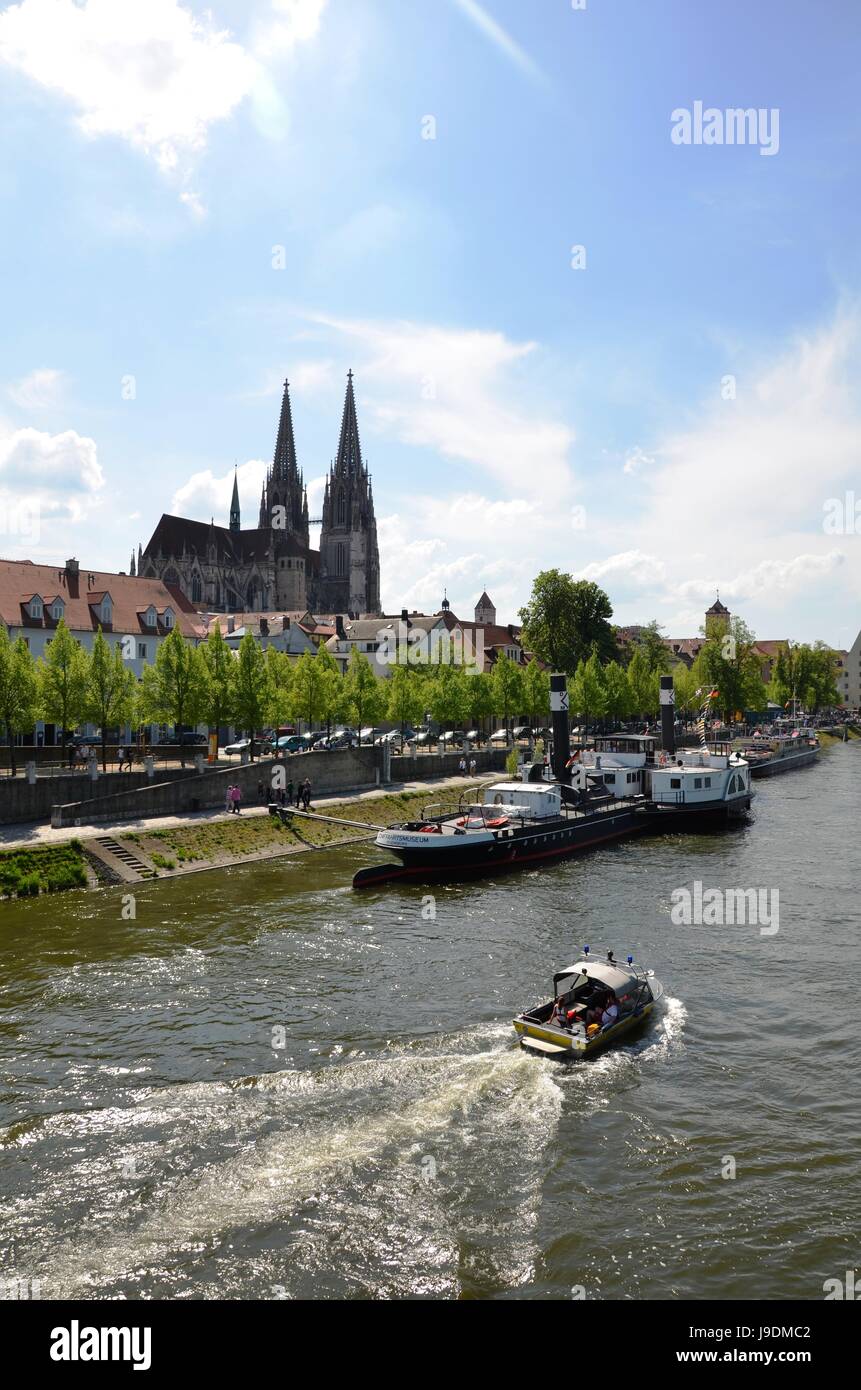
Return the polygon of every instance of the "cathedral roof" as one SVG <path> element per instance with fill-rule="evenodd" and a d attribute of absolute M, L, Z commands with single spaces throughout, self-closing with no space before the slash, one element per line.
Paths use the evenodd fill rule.
<path fill-rule="evenodd" d="M 217 563 L 245 563 L 266 558 L 272 536 L 271 529 L 261 528 L 233 531 L 228 528 L 168 514 L 163 514 L 146 548 L 146 553 L 154 555 L 160 552 L 166 557 L 181 557 L 184 549 L 189 555 L 196 554 L 206 560 L 210 545 L 215 545 Z"/>

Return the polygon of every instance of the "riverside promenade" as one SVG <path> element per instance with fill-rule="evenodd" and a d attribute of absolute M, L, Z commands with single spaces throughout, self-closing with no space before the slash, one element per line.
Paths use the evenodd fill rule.
<path fill-rule="evenodd" d="M 233 814 L 220 809 L 184 813 L 180 815 L 134 818 L 125 818 L 112 823 L 100 822 L 73 826 L 52 827 L 49 823 L 0 825 L 0 851 L 65 843 L 75 839 L 82 841 L 101 837 L 200 825 L 237 820 Z M 475 785 L 479 782 L 498 780 L 502 773 L 493 773 L 481 778 L 465 778 L 459 775 L 427 780 L 392 782 L 372 789 L 327 794 L 312 797 L 312 809 L 323 810 L 327 804 L 365 801 L 406 793 L 428 792 L 429 799 L 439 791 Z M 246 819 L 269 814 L 267 806 L 247 802 L 242 808 L 241 817 Z"/>

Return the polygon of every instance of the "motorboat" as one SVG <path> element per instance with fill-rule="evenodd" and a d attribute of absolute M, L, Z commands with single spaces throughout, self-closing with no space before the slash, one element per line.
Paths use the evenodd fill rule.
<path fill-rule="evenodd" d="M 607 952 L 606 960 L 595 959 L 585 945 L 582 957 L 574 964 L 553 974 L 553 998 L 518 1015 L 512 1022 L 522 1046 L 534 1052 L 558 1058 L 585 1057 L 619 1041 L 646 1020 L 663 994 L 663 988 L 652 971 L 636 966 L 630 954 L 624 963 L 616 962 L 613 950 Z"/>

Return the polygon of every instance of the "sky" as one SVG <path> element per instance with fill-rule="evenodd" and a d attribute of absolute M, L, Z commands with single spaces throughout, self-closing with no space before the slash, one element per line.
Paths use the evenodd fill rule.
<path fill-rule="evenodd" d="M 384 609 L 437 611 L 444 593 L 463 618 L 486 588 L 503 622 L 516 621 L 538 571 L 553 566 L 602 585 L 621 624 L 658 620 L 668 636 L 695 636 L 715 592 L 761 636 L 851 645 L 861 625 L 861 255 L 859 188 L 861 7 L 853 0 L 726 0 L 718 7 L 666 0 L 220 0 L 206 6 L 169 0 L 0 0 L 0 556 L 123 571 L 164 510 L 226 524 L 235 467 L 246 526 L 256 524 L 262 478 L 274 447 L 282 382 L 289 376 L 297 446 L 314 516 L 337 441 L 347 370 L 353 368 L 364 456 L 374 479 Z"/>

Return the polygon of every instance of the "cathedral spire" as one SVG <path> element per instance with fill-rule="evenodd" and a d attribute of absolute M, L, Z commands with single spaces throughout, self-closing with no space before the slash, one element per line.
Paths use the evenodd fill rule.
<path fill-rule="evenodd" d="M 236 469 L 235 470 L 233 491 L 230 512 L 230 516 L 229 529 L 234 532 L 238 532 L 241 528 L 240 519 L 240 509 L 238 489 L 238 479 Z"/>
<path fill-rule="evenodd" d="M 352 478 L 360 477 L 362 470 L 362 459 L 353 386 L 353 374 L 351 369 L 348 373 L 348 379 L 338 449 L 334 469 L 336 474 Z"/>
<path fill-rule="evenodd" d="M 285 379 L 280 418 L 273 462 L 272 478 L 277 481 L 287 481 L 295 479 L 297 472 L 296 455 L 289 390 L 289 381 Z"/>

